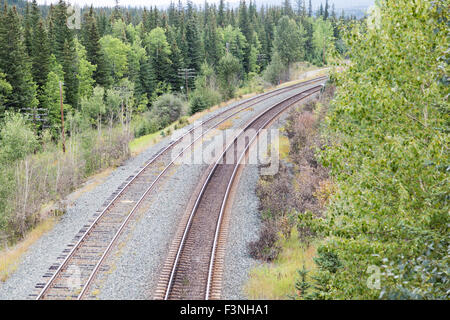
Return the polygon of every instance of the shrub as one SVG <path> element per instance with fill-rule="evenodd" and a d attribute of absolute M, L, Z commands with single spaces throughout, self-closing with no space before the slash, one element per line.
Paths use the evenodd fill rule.
<path fill-rule="evenodd" d="M 143 116 L 138 116 L 135 121 L 134 128 L 134 135 L 136 138 L 139 137 L 153 133 L 159 130 L 161 126 L 158 122 L 158 120 L 154 118 L 151 112 L 147 112 L 142 115 Z"/>
<path fill-rule="evenodd" d="M 119 130 L 114 130 L 108 135 L 99 135 L 95 132 L 87 132 L 81 136 L 82 158 L 85 162 L 84 167 L 83 178 L 103 168 L 118 164 L 124 159 L 128 158 L 129 154 L 129 146 L 128 148 L 129 138 L 127 134 Z"/>
<path fill-rule="evenodd" d="M 287 69 L 284 65 L 278 53 L 275 52 L 273 56 L 272 60 L 265 70 L 263 74 L 263 79 L 268 82 L 274 85 L 275 85 L 279 84 L 281 80 L 287 80 Z"/>
<path fill-rule="evenodd" d="M 221 97 L 220 93 L 213 89 L 209 88 L 198 88 L 191 94 L 190 101 L 190 114 L 194 114 L 209 108 L 221 102 Z"/>
<path fill-rule="evenodd" d="M 260 200 L 260 209 L 263 213 L 272 215 L 273 216 L 281 215 L 291 210 L 293 204 L 292 201 L 292 178 L 288 171 L 286 165 L 281 162 L 279 172 L 274 176 L 262 176 L 257 187 L 257 194 Z"/>
<path fill-rule="evenodd" d="M 220 88 L 225 99 L 234 98 L 236 88 L 239 83 L 239 74 L 241 67 L 238 59 L 231 54 L 232 53 L 228 53 L 223 57 L 221 58 L 219 62 L 217 67 L 218 77 Z"/>
<path fill-rule="evenodd" d="M 151 112 L 151 116 L 159 122 L 160 128 L 166 127 L 177 120 L 181 117 L 187 114 L 187 107 L 185 101 L 178 96 L 171 94 L 167 93 L 159 97 L 157 101 L 153 105 Z"/>
<path fill-rule="evenodd" d="M 21 114 L 15 113 L 6 113 L 3 126 L 0 132 L 0 160 L 2 163 L 6 163 L 20 159 L 22 159 L 27 155 L 33 152 L 37 149 L 38 145 L 37 137 L 26 120 Z"/>
<path fill-rule="evenodd" d="M 265 221 L 262 226 L 258 240 L 254 241 L 249 244 L 250 255 L 256 259 L 260 259 L 266 261 L 271 261 L 275 259 L 278 255 L 281 249 L 279 245 L 277 245 L 278 236 L 277 233 L 277 229 L 274 224 L 269 221 Z"/>

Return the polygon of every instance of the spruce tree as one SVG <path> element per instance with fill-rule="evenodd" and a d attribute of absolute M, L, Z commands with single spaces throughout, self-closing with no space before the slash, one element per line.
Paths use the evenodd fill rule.
<path fill-rule="evenodd" d="M 245 0 L 242 0 L 240 4 L 239 11 L 239 27 L 246 39 L 248 44 L 252 44 L 252 36 L 253 32 L 249 22 L 249 20 L 247 8 Z M 243 64 L 244 70 L 246 74 L 250 71 L 250 62 L 251 46 L 249 45 L 245 48 L 244 53 L 244 59 Z"/>
<path fill-rule="evenodd" d="M 41 13 L 36 0 L 33 0 L 31 7 L 30 17 L 31 19 L 31 24 L 33 27 L 38 25 L 40 20 L 41 20 Z"/>
<path fill-rule="evenodd" d="M 218 12 L 217 19 L 217 24 L 218 26 L 223 28 L 225 25 L 225 19 L 224 4 L 224 0 L 220 0 Z"/>
<path fill-rule="evenodd" d="M 152 95 L 156 87 L 155 73 L 152 67 L 151 61 L 146 55 L 142 61 L 140 62 L 139 79 L 139 87 L 142 91 L 141 93 L 145 95 L 149 100 Z"/>
<path fill-rule="evenodd" d="M 324 19 L 327 20 L 329 16 L 329 7 L 328 0 L 326 0 L 326 2 L 324 12 Z"/>
<path fill-rule="evenodd" d="M 72 107 L 77 108 L 79 100 L 79 82 L 78 75 L 79 71 L 78 58 L 74 44 L 73 39 L 70 43 L 67 39 L 64 44 L 63 55 L 63 64 L 62 64 L 64 72 L 64 84 L 66 91 L 66 103 L 71 105 Z"/>
<path fill-rule="evenodd" d="M 55 56 L 58 63 L 63 66 L 64 76 L 64 84 L 66 95 L 66 103 L 71 105 L 72 107 L 77 108 L 78 106 L 78 102 L 79 82 L 77 77 L 78 71 L 78 60 L 75 47 L 73 30 L 69 29 L 67 22 L 68 17 L 67 8 L 67 4 L 62 0 L 60 0 L 58 4 L 54 8 L 51 19 L 53 23 L 52 33 L 53 43 L 53 53 Z"/>
<path fill-rule="evenodd" d="M 178 48 L 176 33 L 173 27 L 169 27 L 166 31 L 167 36 L 167 40 L 169 44 L 171 52 L 169 56 L 171 63 L 169 67 L 170 71 L 169 72 L 169 76 L 168 80 L 171 85 L 172 89 L 179 92 L 181 86 L 184 84 L 181 78 L 177 76 L 179 70 L 183 65 L 183 59 L 181 51 L 179 47 Z"/>
<path fill-rule="evenodd" d="M 42 105 L 42 94 L 43 88 L 46 82 L 50 67 L 50 45 L 47 33 L 45 29 L 44 23 L 41 19 L 34 31 L 32 45 L 31 64 L 32 62 L 32 72 L 33 78 L 37 85 L 38 94 L 38 98 L 40 102 L 40 105 Z"/>
<path fill-rule="evenodd" d="M 205 31 L 204 43 L 205 53 L 205 58 L 208 64 L 212 66 L 216 65 L 222 56 L 220 39 L 217 30 L 216 22 L 213 16 L 209 16 L 208 19 Z"/>
<path fill-rule="evenodd" d="M 26 7 L 24 23 L 24 42 L 26 50 L 28 56 L 31 57 L 32 53 L 32 42 L 33 34 L 32 36 L 33 31 L 33 27 L 31 19 L 30 5 L 27 1 Z"/>
<path fill-rule="evenodd" d="M 36 85 L 32 79 L 31 68 L 27 55 L 25 45 L 23 41 L 23 29 L 22 29 L 19 16 L 15 7 L 8 9 L 4 9 L 1 15 L 0 32 L 0 72 L 6 74 L 4 79 L 13 88 L 6 97 L 5 108 L 18 111 L 24 108 L 32 108 L 36 107 L 38 102 L 36 98 Z"/>
<path fill-rule="evenodd" d="M 293 12 L 290 2 L 290 0 L 284 0 L 283 7 L 283 14 L 288 16 L 291 17 L 293 16 Z"/>
<path fill-rule="evenodd" d="M 322 17 L 324 14 L 323 4 L 321 2 L 317 15 L 317 17 Z"/>
<path fill-rule="evenodd" d="M 185 62 L 186 67 L 194 69 L 198 72 L 200 69 L 202 58 L 202 46 L 197 23 L 194 13 L 193 5 L 191 1 L 189 0 L 188 3 L 185 34 L 187 45 L 187 54 Z"/>
<path fill-rule="evenodd" d="M 98 85 L 105 87 L 109 87 L 110 83 L 108 65 L 103 54 L 99 40 L 100 40 L 100 36 L 97 27 L 97 23 L 94 11 L 92 5 L 89 12 L 86 18 L 85 26 L 86 32 L 83 38 L 83 45 L 85 46 L 87 53 L 87 60 L 92 64 L 97 66 L 97 67 L 94 73 L 94 79 Z"/>

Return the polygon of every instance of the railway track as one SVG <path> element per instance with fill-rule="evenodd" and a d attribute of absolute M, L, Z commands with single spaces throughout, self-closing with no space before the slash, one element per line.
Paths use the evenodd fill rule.
<path fill-rule="evenodd" d="M 39 293 L 31 296 L 37 299 L 83 299 L 88 295 L 89 289 L 97 274 L 101 269 L 103 263 L 125 228 L 135 213 L 148 207 L 147 200 L 149 193 L 153 190 L 160 179 L 172 166 L 175 160 L 170 152 L 173 147 L 189 135 L 194 135 L 195 130 L 202 125 L 202 136 L 198 137 L 178 154 L 178 158 L 199 139 L 217 126 L 246 109 L 261 102 L 283 93 L 324 80 L 327 77 L 321 77 L 287 87 L 274 90 L 246 100 L 213 116 L 193 127 L 178 139 L 170 144 L 159 152 L 142 168 L 134 175 L 129 177 L 108 200 L 103 209 L 96 212 L 95 218 L 89 225 L 85 225 L 76 238 L 74 243 L 69 246 L 58 259 L 61 260 L 50 267 L 50 271 L 43 276 L 49 280 L 35 285 Z M 71 281 L 75 276 L 76 282 Z"/>
<path fill-rule="evenodd" d="M 234 140 L 225 147 L 223 153 L 218 157 L 200 191 L 191 212 L 186 218 L 183 227 L 175 239 L 170 250 L 169 255 L 160 277 L 160 281 L 154 295 L 154 299 L 202 299 L 219 298 L 221 289 L 221 264 L 217 256 L 218 251 L 219 243 L 223 247 L 225 232 L 222 223 L 229 193 L 238 168 L 249 147 L 258 136 L 261 130 L 288 108 L 302 100 L 320 91 L 323 85 L 317 85 L 282 101 L 268 109 L 259 115 L 237 134 Z M 240 143 L 239 139 L 246 136 L 246 132 L 254 132 L 253 136 L 247 137 L 244 143 Z M 229 159 L 233 159 L 231 165 Z"/>

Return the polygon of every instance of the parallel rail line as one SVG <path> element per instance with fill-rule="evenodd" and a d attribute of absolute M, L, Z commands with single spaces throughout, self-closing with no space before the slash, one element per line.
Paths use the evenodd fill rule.
<path fill-rule="evenodd" d="M 111 196 L 103 210 L 97 211 L 97 215 L 91 224 L 84 226 L 77 238 L 76 243 L 72 244 L 70 249 L 66 249 L 60 257 L 63 261 L 52 266 L 49 273 L 44 276 L 50 278 L 46 283 L 40 283 L 35 287 L 42 290 L 35 296 L 37 300 L 46 298 L 55 299 L 63 299 L 72 298 L 81 299 L 86 296 L 89 288 L 109 253 L 133 215 L 138 209 L 142 210 L 146 198 L 155 185 L 174 163 L 175 159 L 171 160 L 169 151 L 177 144 L 201 126 L 206 126 L 206 131 L 178 154 L 177 159 L 199 139 L 211 130 L 240 112 L 256 104 L 288 91 L 323 80 L 327 77 L 321 77 L 275 90 L 253 97 L 217 114 L 194 126 L 179 138 L 171 143 L 160 151 L 134 175 L 129 177 L 126 182 Z M 74 271 L 73 266 L 79 274 L 79 278 L 83 280 L 80 288 L 73 290 L 67 286 L 67 279 L 73 275 Z M 162 172 L 156 164 L 161 161 L 165 164 Z M 145 192 L 141 193 L 144 188 Z"/>
<path fill-rule="evenodd" d="M 223 233 L 221 229 L 224 212 L 232 185 L 238 168 L 249 147 L 258 136 L 261 130 L 288 108 L 302 100 L 320 91 L 324 86 L 317 85 L 282 101 L 267 109 L 252 120 L 235 136 L 234 140 L 225 147 L 223 152 L 212 167 L 200 191 L 184 226 L 182 235 L 175 238 L 168 259 L 161 275 L 159 284 L 154 297 L 158 299 L 207 299 L 218 296 L 216 287 L 215 295 L 211 295 L 216 258 L 217 248 Z M 249 129 L 255 129 L 256 133 L 243 146 L 238 143 L 238 139 L 244 136 Z M 233 153 L 234 164 L 227 164 L 223 159 L 230 159 L 228 155 L 229 151 Z M 244 150 L 238 150 L 240 146 Z"/>

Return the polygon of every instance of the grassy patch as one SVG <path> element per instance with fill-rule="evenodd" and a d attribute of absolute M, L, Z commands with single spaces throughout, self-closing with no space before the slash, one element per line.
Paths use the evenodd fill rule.
<path fill-rule="evenodd" d="M 11 248 L 6 248 L 0 251 L 0 281 L 4 282 L 9 276 L 12 273 L 16 270 L 19 264 L 20 260 L 22 256 L 29 248 L 33 244 L 45 233 L 53 228 L 58 219 L 57 217 L 52 217 L 44 220 L 28 233 L 23 240 Z"/>
<path fill-rule="evenodd" d="M 231 128 L 233 124 L 232 120 L 228 120 L 224 122 L 219 125 L 218 128 L 220 130 L 225 130 Z"/>
<path fill-rule="evenodd" d="M 158 142 L 161 138 L 160 131 L 157 132 L 139 137 L 132 140 L 129 145 L 131 154 L 134 156 L 145 150 L 147 148 L 153 145 Z"/>
<path fill-rule="evenodd" d="M 289 139 L 287 136 L 281 135 L 279 137 L 279 149 L 280 159 L 283 160 L 287 159 L 289 155 L 290 149 L 290 144 Z"/>
<path fill-rule="evenodd" d="M 312 259 L 316 251 L 313 245 L 306 247 L 298 238 L 298 231 L 293 227 L 290 237 L 286 239 L 281 238 L 280 243 L 282 250 L 273 263 L 266 263 L 253 269 L 250 274 L 250 277 L 244 289 L 246 294 L 249 299 L 270 299 L 277 300 L 286 299 L 295 294 L 295 283 L 298 278 L 297 270 L 302 269 L 304 265 L 307 270 L 314 270 L 315 265 Z"/>

